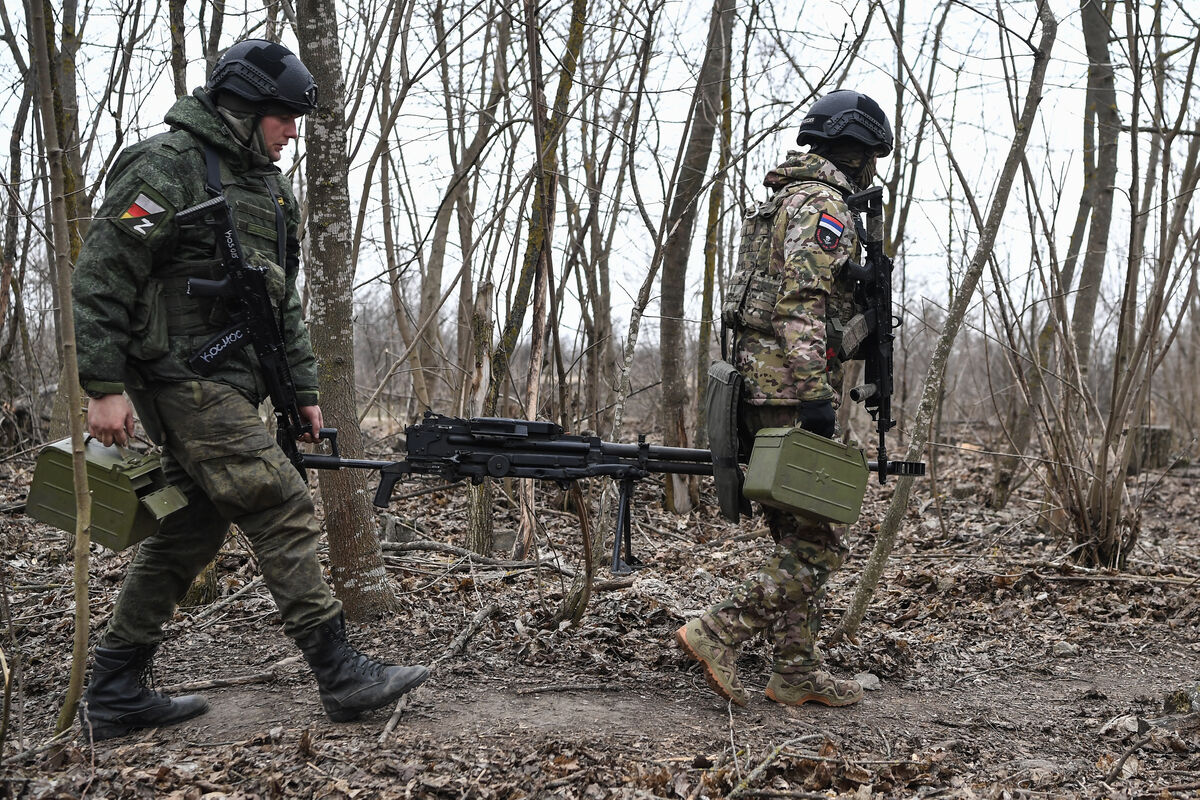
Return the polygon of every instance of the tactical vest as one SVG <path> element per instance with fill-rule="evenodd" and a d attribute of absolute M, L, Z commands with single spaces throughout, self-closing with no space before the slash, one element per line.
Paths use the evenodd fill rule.
<path fill-rule="evenodd" d="M 771 270 L 771 250 L 778 213 L 784 201 L 799 193 L 803 187 L 815 181 L 799 180 L 786 185 L 765 202 L 750 205 L 743 220 L 735 270 L 728 287 L 722 307 L 722 356 L 729 360 L 733 355 L 728 341 L 729 331 L 746 328 L 768 335 L 774 335 L 773 319 L 780 288 L 780 277 Z M 843 320 L 856 316 L 852 279 L 840 274 L 834 276 L 834 289 L 827 301 L 827 345 L 843 360 L 853 356 L 842 351 Z M 802 198 L 798 204 L 803 205 L 807 198 Z M 860 227 L 856 216 L 856 229 Z"/>
<path fill-rule="evenodd" d="M 228 300 L 188 295 L 187 286 L 189 278 L 220 279 L 225 274 L 212 228 L 201 218 L 179 226 L 176 245 L 161 264 L 157 264 L 134 313 L 131 329 L 135 332 L 130 355 L 142 361 L 153 361 L 168 354 L 184 358 L 230 323 Z M 237 230 L 247 263 L 265 268 L 270 295 L 277 314 L 281 313 L 288 280 L 285 270 L 287 238 L 283 196 L 275 175 L 238 175 L 210 148 L 205 148 L 206 184 L 209 194 L 223 193 L 233 210 Z"/>
<path fill-rule="evenodd" d="M 726 358 L 730 357 L 726 341 L 729 329 L 748 328 L 769 334 L 773 333 L 772 320 L 780 286 L 779 276 L 771 273 L 770 262 L 773 234 L 777 214 L 784 200 L 796 194 L 809 181 L 796 181 L 785 186 L 765 202 L 750 205 L 743 220 L 737 254 L 736 266 L 722 305 L 722 349 Z"/>

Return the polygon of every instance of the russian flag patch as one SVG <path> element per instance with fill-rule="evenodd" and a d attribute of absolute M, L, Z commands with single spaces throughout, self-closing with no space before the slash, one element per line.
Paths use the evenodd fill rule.
<path fill-rule="evenodd" d="M 821 248 L 826 251 L 832 251 L 838 247 L 844 228 L 843 224 L 834 217 L 827 213 L 821 213 L 818 220 L 816 232 L 816 241 Z"/>
<path fill-rule="evenodd" d="M 147 236 L 166 209 L 142 191 L 118 219 L 129 230 L 138 234 L 143 238 Z"/>

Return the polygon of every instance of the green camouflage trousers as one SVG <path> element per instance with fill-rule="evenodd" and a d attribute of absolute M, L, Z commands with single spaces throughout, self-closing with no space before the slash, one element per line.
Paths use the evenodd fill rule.
<path fill-rule="evenodd" d="M 848 552 L 838 527 L 799 515 L 764 507 L 765 519 L 777 545 L 763 566 L 736 588 L 730 597 L 709 609 L 700 619 L 711 634 L 729 646 L 735 646 L 762 632 L 771 638 L 774 651 L 774 671 L 784 674 L 812 671 L 822 662 L 817 642 L 828 578 L 841 566 Z M 792 427 L 795 423 L 796 409 L 791 407 L 743 407 L 741 411 L 742 424 L 748 431 L 768 427 Z"/>
<path fill-rule="evenodd" d="M 324 579 L 316 550 L 320 533 L 308 487 L 266 429 L 250 401 L 230 386 L 208 380 L 159 385 L 147 390 L 131 392 L 140 411 L 154 411 L 162 428 L 164 451 L 163 465 L 166 479 L 186 493 L 189 505 L 165 519 L 159 531 L 142 542 L 128 571 L 101 646 L 115 648 L 160 643 L 163 623 L 169 619 L 195 577 L 215 556 L 224 541 L 231 522 L 236 523 L 249 540 L 265 582 L 281 614 L 286 635 L 297 637 L 338 614 L 341 608 Z"/>

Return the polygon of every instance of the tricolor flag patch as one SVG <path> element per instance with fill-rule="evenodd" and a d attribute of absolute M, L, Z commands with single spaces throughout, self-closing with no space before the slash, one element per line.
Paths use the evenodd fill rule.
<path fill-rule="evenodd" d="M 126 228 L 139 234 L 143 237 L 148 235 L 166 209 L 143 192 L 139 193 L 137 197 L 119 218 Z"/>
<path fill-rule="evenodd" d="M 832 251 L 839 245 L 841 236 L 844 230 L 844 225 L 828 213 L 821 213 L 818 220 L 816 234 L 816 241 L 821 248 L 826 251 Z"/>

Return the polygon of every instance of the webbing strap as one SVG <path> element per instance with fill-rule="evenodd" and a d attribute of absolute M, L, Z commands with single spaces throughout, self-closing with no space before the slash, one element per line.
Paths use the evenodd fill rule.
<path fill-rule="evenodd" d="M 277 263 L 281 269 L 286 269 L 286 220 L 284 215 L 282 202 L 277 188 L 272 177 L 264 176 L 264 183 L 271 198 L 275 215 L 277 239 L 277 252 L 278 256 Z"/>
<path fill-rule="evenodd" d="M 211 195 L 215 197 L 223 194 L 223 186 L 220 176 L 220 164 L 219 157 L 213 147 L 209 144 L 205 144 L 206 174 L 206 188 Z"/>

